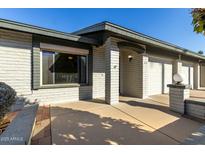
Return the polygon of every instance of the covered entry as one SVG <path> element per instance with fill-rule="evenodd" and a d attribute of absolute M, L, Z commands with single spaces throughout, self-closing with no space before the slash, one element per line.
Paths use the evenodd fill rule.
<path fill-rule="evenodd" d="M 132 50 L 126 49 L 122 49 L 120 52 L 120 94 L 125 96 L 140 97 L 141 99 L 142 95 L 142 74 L 141 69 L 142 71 L 141 59 L 141 55 L 137 52 Z M 129 58 L 130 56 L 130 60 Z"/>

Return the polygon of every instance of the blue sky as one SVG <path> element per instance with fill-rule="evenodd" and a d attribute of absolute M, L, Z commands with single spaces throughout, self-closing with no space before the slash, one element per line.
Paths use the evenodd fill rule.
<path fill-rule="evenodd" d="M 109 21 L 136 31 L 168 42 L 172 43 L 191 50 L 196 51 L 202 50 L 205 51 L 205 36 L 193 32 L 193 26 L 191 25 L 192 19 L 190 12 L 190 9 L 0 9 L 0 18 L 8 19 L 26 23 L 52 29 L 58 30 L 66 32 L 72 32 L 84 27 L 100 22 L 105 21 Z"/>

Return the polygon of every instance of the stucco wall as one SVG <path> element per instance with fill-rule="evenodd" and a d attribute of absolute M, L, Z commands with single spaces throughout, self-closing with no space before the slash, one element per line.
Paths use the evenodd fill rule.
<path fill-rule="evenodd" d="M 80 99 L 85 99 L 92 98 L 92 86 L 87 86 L 67 88 L 40 89 L 36 90 L 32 90 L 31 85 L 32 81 L 31 76 L 32 68 L 31 63 L 32 59 L 32 35 L 28 34 L 0 29 L 0 81 L 6 83 L 11 86 L 17 91 L 17 95 L 20 96 L 25 97 L 32 101 L 36 100 L 41 103 L 52 103 L 65 102 L 76 101 Z"/>

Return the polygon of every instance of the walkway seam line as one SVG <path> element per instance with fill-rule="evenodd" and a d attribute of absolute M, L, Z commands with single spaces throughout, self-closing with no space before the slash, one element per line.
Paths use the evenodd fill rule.
<path fill-rule="evenodd" d="M 182 142 L 168 135 L 163 132 L 162 132 L 150 125 L 140 120 L 126 112 L 120 109 L 115 106 L 111 105 L 112 107 L 116 109 L 130 117 L 144 124 L 158 132 L 159 132 L 164 135 L 172 139 L 181 144 Z"/>

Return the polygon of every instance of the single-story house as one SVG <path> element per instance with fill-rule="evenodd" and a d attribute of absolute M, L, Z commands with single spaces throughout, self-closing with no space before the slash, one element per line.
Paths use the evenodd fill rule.
<path fill-rule="evenodd" d="M 173 83 L 173 74 L 180 73 L 183 77 L 185 84 L 190 84 L 193 89 L 199 89 L 205 86 L 205 56 L 196 53 L 180 47 L 151 37 L 109 22 L 103 22 L 80 30 L 72 33 L 66 33 L 44 28 L 7 20 L 0 19 L 0 81 L 6 83 L 11 86 L 16 90 L 19 97 L 25 97 L 31 101 L 37 101 L 41 103 L 54 103 L 76 101 L 83 99 L 104 98 L 107 103 L 112 104 L 117 103 L 120 95 L 144 98 L 157 94 L 168 93 L 167 84 Z"/>

